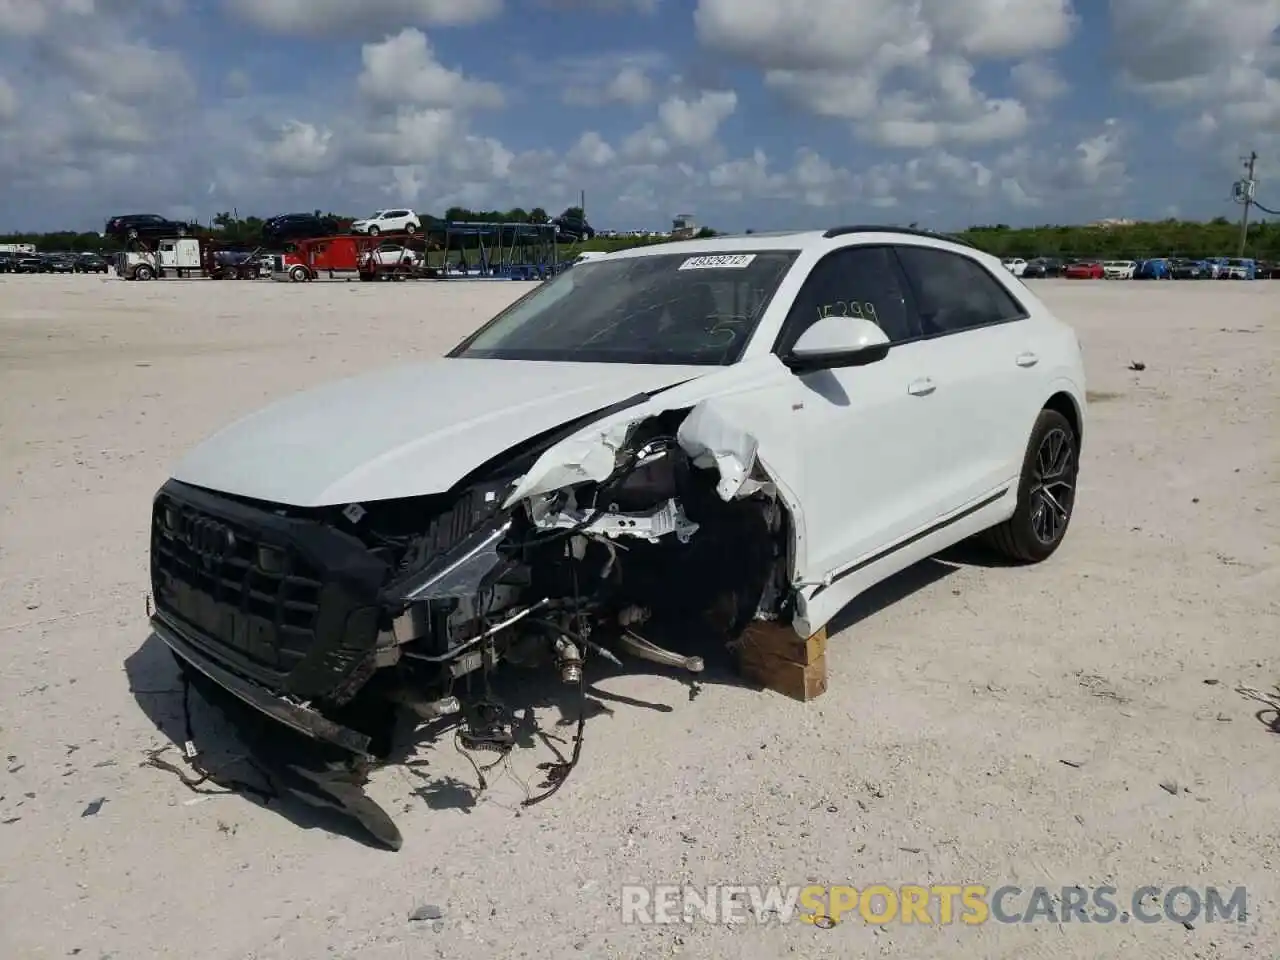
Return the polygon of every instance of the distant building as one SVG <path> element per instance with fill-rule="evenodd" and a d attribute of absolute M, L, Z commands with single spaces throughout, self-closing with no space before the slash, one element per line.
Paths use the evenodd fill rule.
<path fill-rule="evenodd" d="M 695 237 L 699 229 L 691 214 L 678 214 L 672 221 L 671 238 L 674 240 L 691 239 Z"/>
<path fill-rule="evenodd" d="M 1107 218 L 1092 222 L 1088 225 L 1092 227 L 1103 228 L 1125 227 L 1137 225 L 1138 221 L 1128 218 Z"/>

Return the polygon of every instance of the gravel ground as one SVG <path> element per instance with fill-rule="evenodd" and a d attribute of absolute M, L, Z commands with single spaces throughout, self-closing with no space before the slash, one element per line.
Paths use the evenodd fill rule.
<path fill-rule="evenodd" d="M 706 685 L 695 699 L 677 678 L 649 675 L 603 678 L 601 688 L 622 697 L 589 722 L 583 761 L 563 790 L 543 806 L 518 808 L 547 749 L 518 750 L 478 800 L 473 770 L 449 743 L 419 750 L 426 767 L 382 769 L 369 790 L 396 818 L 406 839 L 400 854 L 369 847 L 324 814 L 232 795 L 202 799 L 141 759 L 181 730 L 175 671 L 146 628 L 148 506 L 170 463 L 187 447 L 232 418 L 296 388 L 395 361 L 438 354 L 526 287 L 520 284 L 124 283 L 109 277 L 0 277 L 0 746 L 0 955 L 7 957 L 395 958 L 446 957 L 937 957 L 1271 957 L 1280 951 L 1280 738 L 1250 690 L 1274 693 L 1280 683 L 1277 430 L 1280 284 L 1043 282 L 1036 289 L 1082 333 L 1094 395 L 1076 518 L 1062 551 L 1038 569 L 992 568 L 964 555 L 920 564 L 862 600 L 829 650 L 830 692 L 807 706 L 738 686 Z M 853 916 L 830 930 L 803 924 L 622 925 L 619 888 L 626 883 L 769 883 L 1115 885 L 1124 897 L 1140 886 L 1249 887 L 1246 923 L 873 926 Z M 218 714 L 196 703 L 196 729 L 216 730 Z M 438 905 L 443 919 L 411 923 L 411 911 Z"/>

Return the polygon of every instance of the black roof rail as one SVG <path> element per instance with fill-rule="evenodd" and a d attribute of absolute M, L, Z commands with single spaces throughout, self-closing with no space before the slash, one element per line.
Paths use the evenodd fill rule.
<path fill-rule="evenodd" d="M 916 228 L 880 225 L 850 225 L 830 228 L 822 235 L 828 239 L 856 233 L 891 233 L 940 239 L 971 248 L 977 249 L 971 242 L 955 236 Z"/>

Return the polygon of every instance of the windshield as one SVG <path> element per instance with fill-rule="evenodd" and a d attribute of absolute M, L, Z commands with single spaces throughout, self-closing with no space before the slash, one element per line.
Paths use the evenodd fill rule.
<path fill-rule="evenodd" d="M 371 215 L 366 219 L 372 220 L 376 220 L 381 218 L 385 215 L 385 211 L 380 210 Z"/>
<path fill-rule="evenodd" d="M 703 255 L 665 254 L 581 262 L 503 311 L 448 355 L 457 358 L 690 365 L 729 365 L 740 359 L 762 314 L 797 255 L 795 250 Z"/>

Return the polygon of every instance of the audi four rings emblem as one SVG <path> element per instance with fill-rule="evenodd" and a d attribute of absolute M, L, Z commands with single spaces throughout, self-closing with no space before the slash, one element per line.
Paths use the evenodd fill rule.
<path fill-rule="evenodd" d="M 198 517 L 188 521 L 183 530 L 182 539 L 197 555 L 209 562 L 221 560 L 229 556 L 235 547 L 236 539 L 231 529 L 222 523 L 208 518 Z"/>

